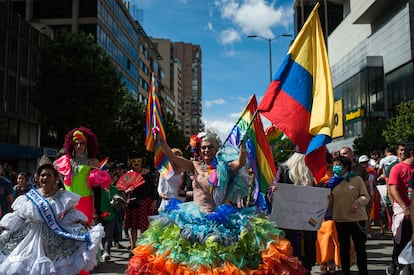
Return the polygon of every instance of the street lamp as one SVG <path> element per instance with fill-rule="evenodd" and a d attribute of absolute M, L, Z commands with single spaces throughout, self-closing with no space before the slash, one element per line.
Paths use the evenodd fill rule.
<path fill-rule="evenodd" d="M 258 38 L 269 41 L 268 42 L 269 54 L 269 60 L 270 78 L 270 82 L 271 82 L 273 77 L 272 72 L 272 57 L 271 42 L 276 39 L 280 37 L 292 37 L 292 35 L 290 34 L 282 34 L 272 38 L 267 38 L 257 35 L 248 35 L 247 38 Z"/>

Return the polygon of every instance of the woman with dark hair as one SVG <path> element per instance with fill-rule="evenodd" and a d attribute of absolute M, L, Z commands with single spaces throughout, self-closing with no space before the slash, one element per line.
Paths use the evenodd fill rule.
<path fill-rule="evenodd" d="M 368 218 L 366 210 L 366 206 L 370 198 L 364 182 L 362 178 L 351 171 L 352 165 L 350 158 L 339 156 L 333 159 L 333 170 L 334 176 L 329 180 L 328 185 L 332 190 L 329 200 L 329 205 L 333 210 L 333 217 L 336 226 L 340 248 L 340 255 L 342 267 L 342 271 L 345 275 L 350 274 L 350 241 L 352 237 L 356 253 L 359 274 L 368 274 L 367 265 L 367 260 L 366 243 L 367 239 L 366 230 L 366 222 Z"/>
<path fill-rule="evenodd" d="M 14 187 L 14 195 L 16 199 L 19 196 L 24 194 L 30 190 L 32 186 L 28 183 L 28 177 L 26 173 L 24 172 L 19 172 L 17 175 L 16 184 Z"/>
<path fill-rule="evenodd" d="M 80 197 L 76 194 L 60 189 L 57 184 L 58 172 L 50 162 L 39 166 L 35 176 L 39 185 L 39 189 L 31 189 L 26 193 L 15 200 L 12 206 L 13 212 L 5 215 L 0 222 L 0 266 L 1 274 L 78 274 L 81 269 L 92 270 L 96 264 L 96 256 L 100 241 L 104 234 L 103 228 L 100 224 L 89 229 L 87 218 L 84 214 L 74 208 Z"/>
<path fill-rule="evenodd" d="M 131 249 L 135 249 L 137 238 L 148 228 L 149 222 L 148 217 L 156 213 L 157 205 L 157 192 L 153 176 L 150 170 L 146 166 L 145 154 L 142 152 L 135 152 L 130 155 L 128 161 L 129 166 L 133 169 L 129 170 L 139 174 L 140 174 L 144 180 L 143 184 L 135 188 L 132 187 L 124 191 L 127 197 L 128 205 L 125 212 L 125 229 L 129 230 L 130 244 Z"/>
<path fill-rule="evenodd" d="M 92 224 L 95 208 L 99 211 L 99 207 L 100 190 L 109 187 L 111 179 L 107 172 L 99 169 L 99 162 L 96 158 L 98 143 L 96 135 L 88 128 L 84 127 L 71 129 L 65 136 L 64 145 L 65 155 L 57 159 L 54 163 L 58 170 L 64 177 L 64 186 L 66 190 L 73 192 L 81 196 L 78 204 L 77 209 L 83 212 L 88 218 L 89 224 Z M 96 192 L 95 196 L 96 200 L 94 202 L 94 192 Z M 94 207 L 96 204 L 98 207 Z"/>

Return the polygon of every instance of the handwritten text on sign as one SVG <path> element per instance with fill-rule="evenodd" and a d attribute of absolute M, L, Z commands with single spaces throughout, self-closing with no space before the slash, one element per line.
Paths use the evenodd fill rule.
<path fill-rule="evenodd" d="M 330 188 L 298 186 L 291 184 L 277 183 L 277 189 L 274 193 L 272 208 L 270 219 L 276 222 L 279 228 L 314 231 L 319 229 L 324 217 L 328 204 L 328 196 L 330 192 Z"/>

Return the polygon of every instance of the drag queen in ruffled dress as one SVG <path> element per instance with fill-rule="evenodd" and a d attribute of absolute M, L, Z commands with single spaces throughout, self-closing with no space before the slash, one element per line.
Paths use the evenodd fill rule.
<path fill-rule="evenodd" d="M 6 215 L 0 220 L 0 228 L 2 232 L 0 236 L 0 274 L 22 274 L 26 275 L 61 274 L 69 275 L 79 273 L 81 269 L 90 271 L 96 266 L 96 256 L 100 242 L 104 234 L 103 227 L 99 224 L 90 229 L 85 215 L 74 208 L 79 199 L 79 195 L 60 189 L 57 184 L 58 173 L 51 163 L 41 165 L 37 170 L 36 176 L 40 187 L 36 189 L 32 189 L 24 195 L 18 197 L 12 205 L 13 212 Z"/>
<path fill-rule="evenodd" d="M 292 249 L 288 240 L 284 239 L 284 233 L 266 217 L 257 213 L 255 208 L 241 208 L 241 203 L 248 195 L 248 176 L 245 171 L 246 153 L 246 147 L 242 145 L 238 154 L 227 153 L 223 150 L 217 151 L 221 144 L 218 136 L 213 133 L 204 133 L 200 138 L 198 145 L 201 150 L 201 161 L 192 161 L 174 155 L 169 147 L 163 140 L 159 141 L 164 152 L 173 164 L 174 168 L 193 172 L 195 176 L 193 182 L 194 202 L 172 204 L 170 201 L 166 211 L 153 218 L 149 228 L 137 242 L 137 246 L 133 251 L 134 256 L 130 259 L 126 273 L 131 274 L 235 274 L 239 275 L 248 274 L 307 274 L 297 258 L 292 256 Z"/>

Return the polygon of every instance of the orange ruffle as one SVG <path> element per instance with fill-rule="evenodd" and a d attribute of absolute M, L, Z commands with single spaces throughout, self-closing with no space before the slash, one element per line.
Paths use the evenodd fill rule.
<path fill-rule="evenodd" d="M 306 269 L 300 263 L 297 257 L 292 256 L 292 248 L 289 241 L 285 239 L 280 239 L 279 243 L 270 243 L 268 249 L 261 251 L 262 263 L 255 269 L 241 270 L 232 264 L 227 262 L 222 266 L 212 268 L 203 266 L 196 270 L 194 270 L 187 266 L 177 263 L 172 263 L 171 259 L 167 259 L 169 252 L 156 257 L 155 250 L 150 244 L 136 247 L 133 251 L 134 255 L 130 260 L 125 274 L 132 275 L 157 274 L 164 275 L 165 274 L 186 275 L 257 275 L 261 274 L 268 275 L 274 274 L 293 275 L 306 274 Z"/>

